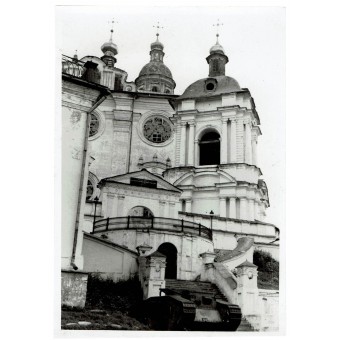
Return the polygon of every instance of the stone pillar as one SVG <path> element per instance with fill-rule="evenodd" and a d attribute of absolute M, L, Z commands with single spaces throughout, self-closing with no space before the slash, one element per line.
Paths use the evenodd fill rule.
<path fill-rule="evenodd" d="M 221 146 L 221 164 L 227 164 L 228 157 L 227 144 L 228 139 L 227 132 L 227 119 L 223 118 L 222 121 L 222 127 Z"/>
<path fill-rule="evenodd" d="M 252 164 L 257 166 L 257 141 L 255 136 L 253 136 L 252 139 L 251 143 L 252 151 Z"/>
<path fill-rule="evenodd" d="M 250 164 L 252 164 L 252 158 L 251 139 L 251 121 L 246 119 L 245 124 L 245 163 Z"/>
<path fill-rule="evenodd" d="M 180 149 L 179 147 L 180 153 L 180 166 L 185 166 L 186 150 L 186 122 L 181 122 L 181 134 Z"/>
<path fill-rule="evenodd" d="M 147 278 L 145 283 L 144 298 L 145 299 L 155 296 L 160 296 L 160 288 L 165 288 L 165 276 L 166 260 L 166 256 L 156 251 L 148 256 L 146 258 L 146 276 Z"/>
<path fill-rule="evenodd" d="M 186 212 L 187 212 L 191 213 L 192 211 L 192 200 L 190 199 L 186 199 Z"/>
<path fill-rule="evenodd" d="M 236 136 L 236 118 L 232 118 L 231 121 L 230 141 L 230 159 L 231 163 L 236 163 L 236 153 L 237 149 Z"/>
<path fill-rule="evenodd" d="M 238 284 L 238 304 L 240 305 L 241 309 L 243 315 L 255 315 L 259 313 L 257 301 L 258 299 L 257 276 L 257 266 L 247 260 L 236 267 Z"/>
<path fill-rule="evenodd" d="M 193 121 L 189 122 L 189 128 L 188 153 L 188 165 L 190 166 L 194 166 L 194 147 L 195 123 L 196 122 Z"/>
<path fill-rule="evenodd" d="M 124 216 L 123 209 L 125 196 L 121 195 L 118 195 L 117 212 L 117 217 L 121 217 Z"/>
<path fill-rule="evenodd" d="M 226 217 L 226 197 L 220 197 L 219 200 L 219 207 L 220 217 Z"/>
<path fill-rule="evenodd" d="M 203 264 L 203 269 L 201 273 L 201 280 L 204 281 L 214 282 L 215 281 L 214 268 L 213 264 L 216 257 L 216 254 L 212 252 L 207 252 L 200 254 Z"/>
<path fill-rule="evenodd" d="M 240 219 L 247 220 L 248 218 L 248 205 L 247 198 L 243 197 L 241 198 L 240 199 Z"/>
<path fill-rule="evenodd" d="M 88 273 L 83 271 L 61 270 L 61 302 L 62 306 L 65 306 L 73 308 L 84 308 L 85 306 L 87 289 Z"/>
<path fill-rule="evenodd" d="M 234 197 L 230 197 L 229 200 L 229 217 L 232 218 L 236 218 L 236 198 Z"/>

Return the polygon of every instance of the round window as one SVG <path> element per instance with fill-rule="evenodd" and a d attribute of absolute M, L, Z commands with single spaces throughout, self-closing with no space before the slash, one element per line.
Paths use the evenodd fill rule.
<path fill-rule="evenodd" d="M 99 127 L 99 121 L 96 115 L 91 113 L 90 129 L 89 134 L 90 138 L 91 137 L 98 133 Z"/>
<path fill-rule="evenodd" d="M 167 141 L 171 136 L 171 128 L 170 124 L 165 118 L 158 116 L 149 119 L 145 121 L 143 128 L 143 133 L 145 138 L 154 143 L 161 143 Z"/>
<path fill-rule="evenodd" d="M 215 86 L 215 84 L 213 83 L 208 83 L 206 84 L 206 88 L 209 92 L 210 91 L 214 90 Z"/>

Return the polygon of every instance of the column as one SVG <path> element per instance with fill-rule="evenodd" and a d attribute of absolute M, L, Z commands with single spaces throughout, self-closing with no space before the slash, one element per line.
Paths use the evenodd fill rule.
<path fill-rule="evenodd" d="M 254 204 L 254 219 L 260 220 L 259 213 L 259 204 L 255 199 Z"/>
<path fill-rule="evenodd" d="M 248 118 L 246 121 L 245 119 L 245 163 L 250 164 L 252 164 L 252 159 L 251 140 L 251 122 Z"/>
<path fill-rule="evenodd" d="M 170 202 L 168 203 L 169 207 L 169 214 L 168 218 L 174 218 L 175 203 L 174 202 Z"/>
<path fill-rule="evenodd" d="M 249 203 L 249 220 L 254 221 L 255 217 L 255 203 L 253 199 L 250 199 L 248 203 Z"/>
<path fill-rule="evenodd" d="M 159 201 L 159 209 L 160 217 L 166 217 L 165 214 L 165 206 L 166 202 L 164 201 Z"/>
<path fill-rule="evenodd" d="M 102 195 L 102 199 L 101 216 L 103 216 L 98 218 L 98 219 L 103 218 L 101 217 L 105 218 L 109 217 L 109 213 L 108 215 L 109 209 L 109 198 L 107 193 L 105 192 L 103 192 Z M 97 209 L 96 213 L 97 217 L 99 215 L 98 206 L 97 204 Z M 93 206 L 93 215 L 94 213 L 94 204 Z"/>
<path fill-rule="evenodd" d="M 186 199 L 186 212 L 187 212 L 191 213 L 192 211 L 192 200 L 190 199 Z"/>
<path fill-rule="evenodd" d="M 196 138 L 194 141 L 194 166 L 198 165 L 199 156 L 198 152 L 199 153 L 198 141 Z"/>
<path fill-rule="evenodd" d="M 252 146 L 252 161 L 253 165 L 256 165 L 257 167 L 257 143 L 256 136 L 253 136 L 252 139 L 251 148 Z"/>
<path fill-rule="evenodd" d="M 112 211 L 111 216 L 108 217 L 118 217 L 119 210 L 118 209 L 118 197 L 117 195 L 113 195 L 113 199 L 112 202 L 113 200 L 111 211 Z"/>
<path fill-rule="evenodd" d="M 224 118 L 222 118 L 222 127 L 221 146 L 221 164 L 227 164 L 227 126 L 227 122 L 228 120 Z"/>
<path fill-rule="evenodd" d="M 236 198 L 234 197 L 230 197 L 229 200 L 229 217 L 232 218 L 236 218 Z"/>
<path fill-rule="evenodd" d="M 125 198 L 126 197 L 122 195 L 118 195 L 117 213 L 117 217 L 122 217 L 124 213 L 123 212 L 123 202 Z"/>
<path fill-rule="evenodd" d="M 231 130 L 230 135 L 231 133 L 230 140 L 230 157 L 231 163 L 236 163 L 236 147 L 237 149 L 236 140 L 236 118 L 232 118 L 231 121 Z"/>
<path fill-rule="evenodd" d="M 241 198 L 240 199 L 240 219 L 247 220 L 248 218 L 248 205 L 247 198 L 243 197 Z"/>
<path fill-rule="evenodd" d="M 226 217 L 226 197 L 220 197 L 219 200 L 219 209 L 220 217 Z"/>
<path fill-rule="evenodd" d="M 181 122 L 181 132 L 180 149 L 180 166 L 185 166 L 186 147 L 186 122 Z"/>
<path fill-rule="evenodd" d="M 196 122 L 193 121 L 189 122 L 189 130 L 188 153 L 188 165 L 190 166 L 194 166 L 194 137 L 195 123 Z"/>

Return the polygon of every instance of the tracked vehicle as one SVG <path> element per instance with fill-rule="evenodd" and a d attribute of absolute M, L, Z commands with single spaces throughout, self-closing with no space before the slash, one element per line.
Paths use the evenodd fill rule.
<path fill-rule="evenodd" d="M 166 280 L 166 288 L 160 289 L 160 296 L 156 297 L 152 297 L 144 301 L 143 308 L 145 319 L 151 328 L 157 330 L 188 330 L 193 331 L 197 330 L 224 331 L 236 331 L 241 322 L 242 314 L 239 306 L 231 303 L 223 296 L 215 285 L 209 282 L 195 281 L 173 280 Z"/>

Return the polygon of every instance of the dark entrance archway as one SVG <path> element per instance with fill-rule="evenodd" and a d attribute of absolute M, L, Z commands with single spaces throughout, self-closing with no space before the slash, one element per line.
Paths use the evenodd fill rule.
<path fill-rule="evenodd" d="M 204 134 L 199 143 L 200 155 L 200 165 L 213 165 L 220 164 L 220 135 L 216 132 L 211 131 Z"/>
<path fill-rule="evenodd" d="M 177 248 L 171 243 L 166 242 L 160 245 L 158 249 L 159 252 L 166 256 L 166 262 L 165 279 L 176 279 L 177 277 Z"/>

